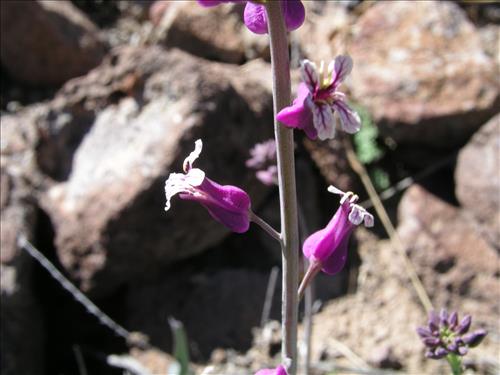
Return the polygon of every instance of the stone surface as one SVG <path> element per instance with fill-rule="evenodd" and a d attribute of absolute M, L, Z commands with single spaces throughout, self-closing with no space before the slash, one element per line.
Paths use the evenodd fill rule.
<path fill-rule="evenodd" d="M 199 360 L 208 359 L 215 348 L 220 347 L 244 350 L 250 347 L 252 340 L 251 329 L 259 324 L 268 280 L 268 274 L 255 271 L 240 269 L 226 269 L 213 272 L 191 273 L 172 271 L 159 282 L 148 284 L 138 284 L 131 286 L 127 301 L 128 326 L 149 336 L 151 343 L 167 352 L 172 352 L 170 327 L 166 323 L 166 318 L 172 316 L 184 323 L 192 355 Z M 279 299 L 279 292 L 275 296 L 275 307 Z"/>
<path fill-rule="evenodd" d="M 214 181 L 239 185 L 250 193 L 254 207 L 258 206 L 267 188 L 255 183 L 254 175 L 244 167 L 250 146 L 273 133 L 270 124 L 270 91 L 255 77 L 270 67 L 262 65 L 251 74 L 249 67 L 240 68 L 204 62 L 178 50 L 164 51 L 158 48 L 124 48 L 86 76 L 68 83 L 54 101 L 53 122 L 46 121 L 44 125 L 47 145 L 62 145 L 48 158 L 46 154 L 40 160 L 62 161 L 64 167 L 52 166 L 54 170 L 63 170 L 62 181 L 49 189 L 41 202 L 55 225 L 57 249 L 61 262 L 86 291 L 106 292 L 125 282 L 155 276 L 165 266 L 198 253 L 221 240 L 228 232 L 223 226 L 212 220 L 200 205 L 175 198 L 171 210 L 165 214 L 164 181 L 170 172 L 181 172 L 183 159 L 193 150 L 195 139 L 203 138 L 204 150 L 197 163 Z M 66 143 L 67 139 L 78 140 L 83 136 L 83 141 Z M 39 150 L 53 150 L 52 146 L 45 148 L 40 145 Z M 243 70 L 248 73 L 243 77 L 238 74 Z M 66 121 L 56 121 L 66 115 Z M 71 150 L 76 150 L 71 162 Z"/>
<path fill-rule="evenodd" d="M 156 24 L 151 36 L 152 41 L 169 48 L 176 47 L 198 56 L 213 60 L 239 64 L 248 59 L 259 57 L 269 57 L 268 41 L 266 37 L 251 33 L 242 22 L 243 7 L 238 4 L 226 4 L 209 8 L 203 7 L 195 2 L 187 1 L 170 2 L 166 7 L 163 2 L 159 1 L 151 9 L 155 10 L 152 21 Z"/>
<path fill-rule="evenodd" d="M 427 1 L 423 2 L 393 1 L 389 3 L 377 3 L 367 9 L 354 25 L 347 50 L 354 60 L 354 68 L 351 78 L 353 98 L 371 111 L 383 135 L 393 138 L 396 142 L 426 145 L 442 149 L 449 149 L 462 144 L 490 117 L 498 110 L 499 96 L 498 65 L 482 49 L 479 33 L 459 6 L 452 2 Z"/>
<path fill-rule="evenodd" d="M 33 85 L 58 85 L 73 77 L 85 74 L 100 62 L 105 51 L 105 46 L 99 39 L 97 34 L 98 30 L 88 18 L 68 1 L 54 1 L 40 0 L 38 1 L 7 1 L 1 2 L 1 62 L 10 75 L 22 82 Z"/>
<path fill-rule="evenodd" d="M 0 161 L 1 165 L 0 234 L 0 272 L 1 280 L 0 284 L 1 300 L 0 311 L 1 331 L 1 373 L 8 375 L 29 375 L 37 373 L 43 368 L 44 359 L 43 339 L 44 341 L 43 322 L 39 301 L 34 295 L 33 284 L 33 259 L 17 245 L 17 238 L 21 233 L 29 239 L 33 239 L 37 216 L 35 201 L 29 181 L 35 173 L 34 142 L 36 138 L 36 132 L 29 120 L 32 114 L 24 112 L 22 116 L 2 116 L 1 121 L 1 152 Z"/>
<path fill-rule="evenodd" d="M 471 212 L 478 221 L 481 228 L 493 246 L 500 246 L 500 130 L 500 115 L 496 115 L 477 132 L 466 146 L 459 153 L 455 174 L 457 198 L 464 207 Z"/>
<path fill-rule="evenodd" d="M 344 191 L 358 191 L 360 187 L 359 181 L 355 174 L 352 170 L 346 157 L 343 143 L 347 135 L 343 133 L 338 132 L 335 138 L 331 140 L 321 141 L 314 141 L 304 138 L 304 146 L 320 171 L 325 180 L 327 185 L 333 185 Z"/>
<path fill-rule="evenodd" d="M 398 232 L 409 254 L 426 289 L 437 308 L 446 307 L 468 313 L 473 315 L 476 322 L 493 331 L 499 331 L 497 316 L 500 310 L 500 282 L 497 277 L 500 270 L 500 259 L 497 252 L 463 211 L 441 200 L 421 187 L 413 186 L 404 195 L 399 206 L 399 221 Z"/>

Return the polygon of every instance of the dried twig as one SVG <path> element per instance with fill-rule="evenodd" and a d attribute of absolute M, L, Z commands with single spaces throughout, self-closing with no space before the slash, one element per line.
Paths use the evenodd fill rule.
<path fill-rule="evenodd" d="M 344 143 L 348 160 L 352 168 L 360 177 L 365 188 L 384 227 L 392 242 L 395 246 L 403 261 L 403 264 L 420 301 L 425 310 L 429 312 L 433 310 L 433 306 L 424 287 L 417 274 L 413 264 L 406 253 L 402 240 L 396 231 L 381 201 L 379 196 L 374 187 L 373 184 L 364 167 L 359 161 L 352 147 L 352 145 L 347 139 Z"/>

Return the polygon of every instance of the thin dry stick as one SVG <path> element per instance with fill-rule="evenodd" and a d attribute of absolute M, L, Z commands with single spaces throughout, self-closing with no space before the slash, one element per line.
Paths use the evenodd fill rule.
<path fill-rule="evenodd" d="M 269 320 L 270 313 L 272 305 L 274 294 L 276 287 L 277 278 L 279 273 L 279 268 L 275 266 L 271 270 L 267 287 L 266 293 L 265 300 L 262 313 L 260 326 L 263 327 Z"/>
<path fill-rule="evenodd" d="M 22 233 L 18 238 L 18 246 L 30 254 L 42 267 L 46 269 L 55 280 L 74 297 L 76 301 L 83 305 L 90 314 L 95 316 L 99 321 L 102 324 L 112 330 L 115 334 L 124 338 L 129 343 L 135 343 L 146 348 L 149 344 L 133 334 L 114 321 L 88 298 L 57 269 L 42 253 L 31 244 Z"/>
<path fill-rule="evenodd" d="M 79 346 L 77 345 L 73 345 L 72 348 L 76 359 L 78 370 L 80 375 L 88 375 L 88 373 L 86 369 L 85 362 Z"/>
<path fill-rule="evenodd" d="M 412 284 L 423 307 L 428 313 L 434 309 L 429 297 L 423 285 L 420 280 L 412 263 L 405 251 L 402 241 L 395 229 L 381 201 L 379 196 L 374 187 L 364 167 L 359 161 L 354 151 L 350 142 L 347 139 L 344 143 L 348 160 L 351 166 L 360 177 L 365 188 L 384 227 L 391 240 L 396 246 L 397 251 L 401 256 L 405 268 Z"/>
<path fill-rule="evenodd" d="M 370 369 L 370 366 L 358 355 L 347 346 L 333 338 L 330 337 L 329 340 L 335 349 L 339 352 L 347 359 L 356 367 L 361 369 L 366 370 Z"/>

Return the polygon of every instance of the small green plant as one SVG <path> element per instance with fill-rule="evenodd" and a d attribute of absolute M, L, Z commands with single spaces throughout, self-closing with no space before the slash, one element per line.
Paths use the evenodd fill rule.
<path fill-rule="evenodd" d="M 364 164 L 369 164 L 379 160 L 384 156 L 384 151 L 377 145 L 378 130 L 372 119 L 368 110 L 360 105 L 353 105 L 361 118 L 362 125 L 360 131 L 355 134 L 354 137 L 355 150 L 359 160 Z"/>
<path fill-rule="evenodd" d="M 174 350 L 173 351 L 173 355 L 176 360 L 169 368 L 169 374 L 182 375 L 192 375 L 193 373 L 189 367 L 189 355 L 188 340 L 182 322 L 181 322 L 171 317 L 168 320 L 168 322 L 172 331 L 173 343 Z"/>

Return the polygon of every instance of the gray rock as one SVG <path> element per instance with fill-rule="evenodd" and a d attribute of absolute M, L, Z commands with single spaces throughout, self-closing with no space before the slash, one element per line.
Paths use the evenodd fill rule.
<path fill-rule="evenodd" d="M 1 373 L 9 375 L 28 375 L 40 373 L 43 368 L 44 341 L 43 318 L 39 303 L 34 294 L 33 285 L 33 260 L 17 244 L 17 237 L 22 233 L 29 239 L 33 238 L 37 215 L 35 201 L 29 181 L 35 173 L 34 152 L 35 129 L 29 121 L 31 114 L 23 114 L 23 116 L 4 116 L 1 120 L 1 132 L 2 136 L 1 153 L 0 245 L 1 249 L 0 262 L 0 289 L 1 295 L 0 316 L 1 327 L 0 332 L 1 350 Z"/>
<path fill-rule="evenodd" d="M 52 104 L 66 110 L 78 125 L 78 109 L 85 108 L 85 133 L 76 128 L 83 140 L 77 145 L 65 143 L 72 131 L 72 121 L 51 128 L 52 122 L 44 125 L 51 130 L 46 140 L 48 145 L 61 145 L 62 157 L 72 156 L 71 150 L 76 149 L 72 163 L 63 162 L 66 168 L 71 167 L 67 179 L 51 187 L 41 202 L 55 225 L 57 251 L 63 265 L 84 290 L 99 292 L 110 291 L 122 283 L 158 275 L 164 266 L 198 253 L 221 240 L 228 232 L 223 226 L 210 219 L 208 213 L 198 204 L 175 199 L 170 212 L 164 213 L 164 181 L 170 172 L 181 172 L 183 159 L 193 150 L 195 138 L 204 140 L 204 150 L 197 164 L 210 178 L 224 184 L 235 184 L 247 190 L 251 197 L 253 206 L 258 206 L 267 189 L 256 183 L 251 172 L 244 167 L 249 148 L 260 139 L 272 136 L 270 91 L 260 83 L 259 76 L 269 67 L 265 65 L 239 68 L 202 61 L 178 50 L 166 52 L 156 48 L 124 48 L 87 76 L 69 83 Z M 59 160 L 57 151 L 50 160 Z M 40 147 L 42 151 L 52 147 Z"/>
<path fill-rule="evenodd" d="M 500 114 L 492 118 L 476 133 L 468 144 L 460 151 L 455 172 L 456 188 L 456 195 L 461 204 L 476 218 L 493 246 L 499 246 L 500 242 L 500 120 Z"/>
<path fill-rule="evenodd" d="M 68 1 L 23 1 L 16 0 L 1 2 L 1 63 L 14 78 L 25 83 L 33 85 L 58 85 L 73 77 L 85 74 L 99 63 L 105 53 L 105 46 L 98 37 L 96 26 L 80 11 Z"/>

